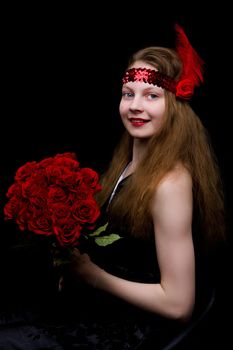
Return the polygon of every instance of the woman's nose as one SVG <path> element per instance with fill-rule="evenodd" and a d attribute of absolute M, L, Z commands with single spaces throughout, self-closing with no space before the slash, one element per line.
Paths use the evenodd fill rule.
<path fill-rule="evenodd" d="M 142 111 L 143 109 L 143 105 L 142 101 L 140 97 L 134 97 L 134 98 L 131 103 L 130 106 L 130 110 L 135 111 Z"/>

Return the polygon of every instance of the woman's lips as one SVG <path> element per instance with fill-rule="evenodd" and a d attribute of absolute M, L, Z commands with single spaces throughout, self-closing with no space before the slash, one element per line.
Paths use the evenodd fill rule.
<path fill-rule="evenodd" d="M 132 125 L 136 127 L 142 126 L 144 125 L 148 122 L 150 121 L 148 120 L 147 120 L 139 118 L 130 118 L 129 120 Z"/>

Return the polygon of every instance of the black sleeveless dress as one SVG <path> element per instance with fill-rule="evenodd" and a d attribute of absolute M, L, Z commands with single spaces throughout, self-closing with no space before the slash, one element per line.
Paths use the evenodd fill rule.
<path fill-rule="evenodd" d="M 164 343 L 184 327 L 178 321 L 170 320 L 140 309 L 104 292 L 69 279 L 65 279 L 64 289 L 58 294 L 56 288 L 51 292 L 38 299 L 38 307 L 20 311 L 12 316 L 10 321 L 3 315 L 0 321 L 2 325 L 0 329 L 0 350 L 23 349 L 21 350 L 45 349 L 66 350 L 79 349 L 112 350 L 117 349 L 121 350 L 128 349 L 149 349 L 151 345 L 155 349 L 160 349 Z M 109 223 L 104 234 L 118 233 L 121 238 L 106 246 L 98 246 L 93 238 L 85 241 L 82 246 L 84 251 L 88 253 L 94 262 L 108 272 L 119 277 L 132 281 L 147 283 L 160 283 L 160 274 L 156 256 L 155 243 L 153 239 L 149 240 L 137 239 L 133 237 L 125 230 L 117 231 L 117 223 L 108 222 L 107 211 L 98 222 L 99 226 Z M 117 192 L 123 185 L 127 185 L 127 177 L 119 184 Z"/>

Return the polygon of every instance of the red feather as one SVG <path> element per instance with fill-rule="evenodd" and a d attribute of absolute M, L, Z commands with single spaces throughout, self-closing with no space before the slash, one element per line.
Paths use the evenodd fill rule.
<path fill-rule="evenodd" d="M 176 51 L 182 61 L 183 65 L 183 71 L 180 80 L 185 79 L 189 79 L 193 82 L 194 86 L 198 86 L 202 81 L 203 83 L 203 68 L 204 62 L 191 45 L 184 31 L 180 25 L 176 24 L 175 23 L 175 28 L 177 36 L 176 43 Z"/>

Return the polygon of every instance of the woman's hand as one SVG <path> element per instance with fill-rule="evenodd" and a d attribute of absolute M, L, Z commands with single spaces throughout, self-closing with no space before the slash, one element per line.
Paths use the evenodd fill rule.
<path fill-rule="evenodd" d="M 85 282 L 94 287 L 97 287 L 97 281 L 102 269 L 92 262 L 88 254 L 84 253 L 85 254 L 81 254 L 79 250 L 76 248 L 74 248 L 72 254 L 70 269 L 71 275 L 73 275 L 75 279 L 76 278 L 78 277 L 78 279 Z"/>

